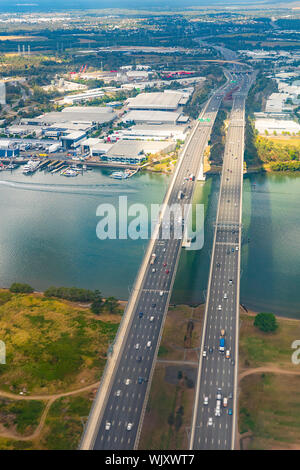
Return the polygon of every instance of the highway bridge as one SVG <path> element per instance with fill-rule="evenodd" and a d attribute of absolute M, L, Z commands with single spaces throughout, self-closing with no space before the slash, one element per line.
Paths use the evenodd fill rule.
<path fill-rule="evenodd" d="M 205 311 L 205 315 L 197 380 L 192 426 L 190 437 L 190 449 L 227 450 L 234 448 L 237 413 L 237 384 L 238 362 L 239 316 L 240 262 L 242 219 L 243 158 L 244 154 L 245 101 L 253 79 L 253 75 L 241 74 L 239 78 L 239 90 L 233 95 L 234 99 L 227 132 L 216 221 Z M 220 352 L 220 340 L 221 336 L 225 341 L 224 351 Z"/>
<path fill-rule="evenodd" d="M 182 245 L 182 239 L 177 239 L 172 236 L 170 240 L 164 240 L 160 235 L 166 207 L 178 202 L 178 192 L 183 189 L 184 197 L 179 204 L 186 204 L 192 201 L 196 178 L 187 178 L 192 174 L 197 176 L 216 116 L 224 95 L 229 91 L 232 75 L 226 71 L 227 83 L 213 93 L 201 115 L 202 120 L 196 123 L 178 163 L 164 201 L 161 216 L 149 244 L 132 292 L 111 353 L 108 358 L 107 365 L 85 429 L 80 448 L 86 449 L 128 450 L 137 448 L 145 410 L 164 323 L 169 303 Z M 154 252 L 156 256 L 154 265 L 150 264 L 151 257 Z M 170 226 L 172 234 L 174 229 L 172 220 Z"/>

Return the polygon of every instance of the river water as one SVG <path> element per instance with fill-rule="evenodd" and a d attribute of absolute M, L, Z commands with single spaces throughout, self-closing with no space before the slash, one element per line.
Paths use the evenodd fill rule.
<path fill-rule="evenodd" d="M 0 172 L 1 223 L 0 228 L 0 285 L 7 287 L 13 282 L 27 282 L 39 291 L 51 286 L 75 286 L 100 290 L 105 297 L 111 295 L 123 299 L 127 299 L 147 244 L 146 240 L 99 240 L 96 235 L 96 227 L 99 220 L 95 212 L 100 203 L 109 203 L 118 208 L 118 195 L 128 196 L 128 205 L 142 202 L 149 208 L 151 203 L 161 203 L 169 181 L 169 176 L 146 173 L 136 175 L 130 179 L 122 181 L 109 178 L 109 171 L 96 169 L 70 179 L 42 172 L 29 176 L 24 176 L 20 168 L 11 172 Z M 293 175 L 272 174 L 268 175 L 252 175 L 244 179 L 241 303 L 254 310 L 272 312 L 285 316 L 300 317 L 300 253 L 299 249 L 300 229 L 300 178 Z M 206 213 L 204 246 L 201 251 L 189 252 L 183 250 L 171 302 L 196 304 L 205 300 L 214 222 L 218 197 L 219 177 L 215 176 L 197 185 L 196 200 L 205 204 Z"/>

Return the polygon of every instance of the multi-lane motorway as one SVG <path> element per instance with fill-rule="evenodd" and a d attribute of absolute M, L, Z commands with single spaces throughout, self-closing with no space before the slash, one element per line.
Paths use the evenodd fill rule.
<path fill-rule="evenodd" d="M 114 352 L 114 359 L 108 361 L 108 366 L 89 418 L 81 444 L 81 449 L 112 449 L 121 450 L 137 448 L 156 358 L 182 245 L 182 239 L 173 238 L 166 240 L 159 236 L 162 225 L 167 225 L 173 234 L 174 219 L 167 223 L 164 218 L 157 224 L 157 232 L 150 242 L 139 274 L 125 314 L 125 321 L 119 332 Z M 164 208 L 176 203 L 185 204 L 191 202 L 196 180 L 204 150 L 207 144 L 215 118 L 224 95 L 231 85 L 227 83 L 213 94 L 201 116 L 206 122 L 197 122 L 179 162 L 163 204 Z M 155 263 L 150 264 L 151 257 L 155 253 Z M 179 191 L 185 194 L 179 201 L 178 197 Z M 190 179 L 190 174 L 196 177 Z M 227 73 L 229 80 L 231 75 Z"/>
<path fill-rule="evenodd" d="M 239 90 L 234 96 L 226 139 L 213 247 L 208 285 L 208 292 L 206 302 L 204 326 L 197 380 L 194 410 L 190 440 L 190 449 L 234 449 L 237 393 L 238 341 L 241 231 L 244 139 L 244 116 L 245 100 L 253 77 L 243 73 L 239 78 Z M 225 340 L 224 351 L 220 351 L 220 337 Z"/>

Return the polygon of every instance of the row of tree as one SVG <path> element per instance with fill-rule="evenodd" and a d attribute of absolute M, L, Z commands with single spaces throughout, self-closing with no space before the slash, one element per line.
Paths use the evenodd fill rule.
<path fill-rule="evenodd" d="M 45 290 L 44 295 L 46 297 L 53 297 L 75 302 L 91 302 L 91 311 L 98 315 L 104 312 L 115 313 L 120 313 L 119 303 L 117 299 L 113 297 L 109 297 L 105 299 L 102 298 L 102 293 L 98 290 L 94 291 L 75 287 L 70 288 L 68 287 L 51 287 Z M 10 291 L 13 293 L 33 293 L 34 289 L 29 285 L 25 283 L 13 283 L 10 287 Z"/>

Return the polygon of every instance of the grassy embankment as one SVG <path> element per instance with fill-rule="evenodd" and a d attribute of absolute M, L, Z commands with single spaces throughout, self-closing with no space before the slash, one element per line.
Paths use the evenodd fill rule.
<path fill-rule="evenodd" d="M 97 384 L 105 365 L 108 346 L 115 336 L 121 315 L 105 312 L 95 316 L 89 308 L 72 302 L 45 297 L 41 294 L 13 294 L 6 290 L 0 290 L 0 337 L 6 344 L 6 365 L 0 365 L 1 386 L 0 391 L 0 448 L 63 448 L 67 449 L 76 448 L 82 433 L 83 423 L 87 416 Z M 41 419 L 45 420 L 45 425 L 37 430 Z M 82 390 L 78 395 L 76 390 Z"/>
<path fill-rule="evenodd" d="M 300 448 L 299 430 L 300 426 L 300 410 L 299 405 L 300 391 L 300 367 L 291 363 L 291 343 L 300 336 L 300 320 L 277 318 L 279 327 L 276 333 L 263 333 L 253 326 L 254 314 L 246 313 L 241 309 L 240 338 L 240 357 L 239 428 L 244 447 L 256 449 L 285 448 Z M 198 357 L 195 348 L 199 347 L 204 307 L 200 306 L 194 309 L 187 306 L 170 307 L 165 326 L 157 364 L 156 365 L 140 443 L 140 449 L 188 449 L 188 436 L 186 430 L 190 427 L 194 402 L 195 383 Z M 194 325 L 193 331 L 187 327 L 191 318 Z M 243 440 L 243 435 L 248 437 Z"/>

